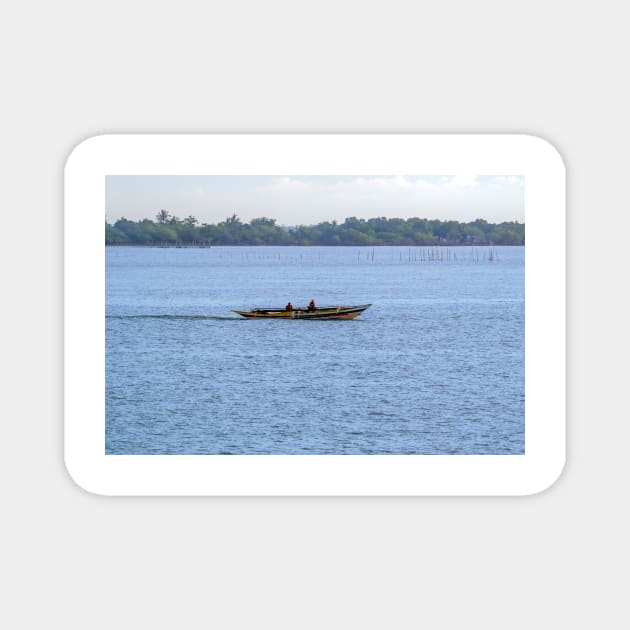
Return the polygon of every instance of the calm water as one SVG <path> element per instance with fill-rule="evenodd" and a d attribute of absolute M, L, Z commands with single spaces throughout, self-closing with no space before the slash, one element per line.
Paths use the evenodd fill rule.
<path fill-rule="evenodd" d="M 496 247 L 497 260 L 487 261 L 489 248 L 451 248 L 442 261 L 420 260 L 432 249 L 400 247 L 357 248 L 347 247 L 220 247 L 210 249 L 107 247 L 106 254 L 106 453 L 119 454 L 510 454 L 524 453 L 524 247 Z M 313 296 L 318 304 L 374 304 L 357 319 L 348 321 L 246 320 L 231 313 L 231 309 L 306 304 Z"/>

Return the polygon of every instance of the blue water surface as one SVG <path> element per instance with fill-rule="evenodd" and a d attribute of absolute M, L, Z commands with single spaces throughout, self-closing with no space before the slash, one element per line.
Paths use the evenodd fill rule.
<path fill-rule="evenodd" d="M 106 454 L 522 454 L 524 450 L 524 247 L 479 247 L 437 248 L 379 247 L 238 247 L 182 248 L 106 247 Z M 271 320 L 244 320 L 231 310 L 305 304 L 314 297 L 318 305 L 374 304 L 354 321 Z"/>

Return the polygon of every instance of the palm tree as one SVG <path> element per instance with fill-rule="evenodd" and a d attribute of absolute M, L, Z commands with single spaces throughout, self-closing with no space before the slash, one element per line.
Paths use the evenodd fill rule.
<path fill-rule="evenodd" d="M 159 224 L 164 224 L 168 223 L 170 217 L 170 213 L 166 210 L 162 209 L 156 214 L 156 219 Z"/>

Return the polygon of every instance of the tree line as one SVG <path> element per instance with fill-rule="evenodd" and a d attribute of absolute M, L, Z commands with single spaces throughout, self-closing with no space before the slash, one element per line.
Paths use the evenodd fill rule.
<path fill-rule="evenodd" d="M 235 213 L 218 224 L 201 223 L 192 215 L 182 220 L 165 210 L 160 210 L 154 220 L 146 219 L 132 221 L 122 218 L 111 225 L 106 220 L 105 231 L 106 245 L 254 245 L 409 245 L 470 244 L 525 245 L 525 225 L 517 222 L 490 223 L 481 218 L 467 223 L 414 218 L 406 219 L 381 217 L 368 219 L 346 218 L 344 222 L 328 221 L 313 225 L 301 225 L 287 228 L 277 225 L 275 219 L 263 217 L 253 219 L 248 223 L 243 223 Z"/>

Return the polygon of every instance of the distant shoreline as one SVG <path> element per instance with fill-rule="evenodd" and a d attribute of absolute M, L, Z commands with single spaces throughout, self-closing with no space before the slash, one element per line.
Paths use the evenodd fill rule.
<path fill-rule="evenodd" d="M 187 243 L 177 244 L 139 243 L 106 243 L 105 247 L 128 247 L 165 248 L 200 248 L 237 247 L 338 247 L 351 248 L 362 247 L 366 248 L 375 247 L 475 247 L 524 247 L 524 244 L 498 244 L 490 242 L 475 242 L 471 243 L 451 242 L 444 242 L 442 243 L 425 244 L 395 243 L 363 244 L 311 244 L 307 245 L 303 244 L 225 244 L 191 244 Z"/>
<path fill-rule="evenodd" d="M 364 220 L 354 217 L 347 218 L 341 223 L 327 221 L 314 225 L 301 225 L 290 227 L 279 226 L 274 219 L 262 217 L 244 223 L 234 214 L 218 224 L 200 224 L 193 215 L 182 220 L 162 209 L 156 216 L 154 221 L 147 219 L 132 221 L 122 218 L 112 225 L 105 221 L 105 244 L 111 245 L 159 246 L 163 247 L 254 246 L 419 246 L 427 247 L 446 246 L 476 246 L 525 245 L 525 224 L 511 221 L 495 224 L 480 218 L 467 223 L 415 218 L 406 219 L 381 217 Z"/>

